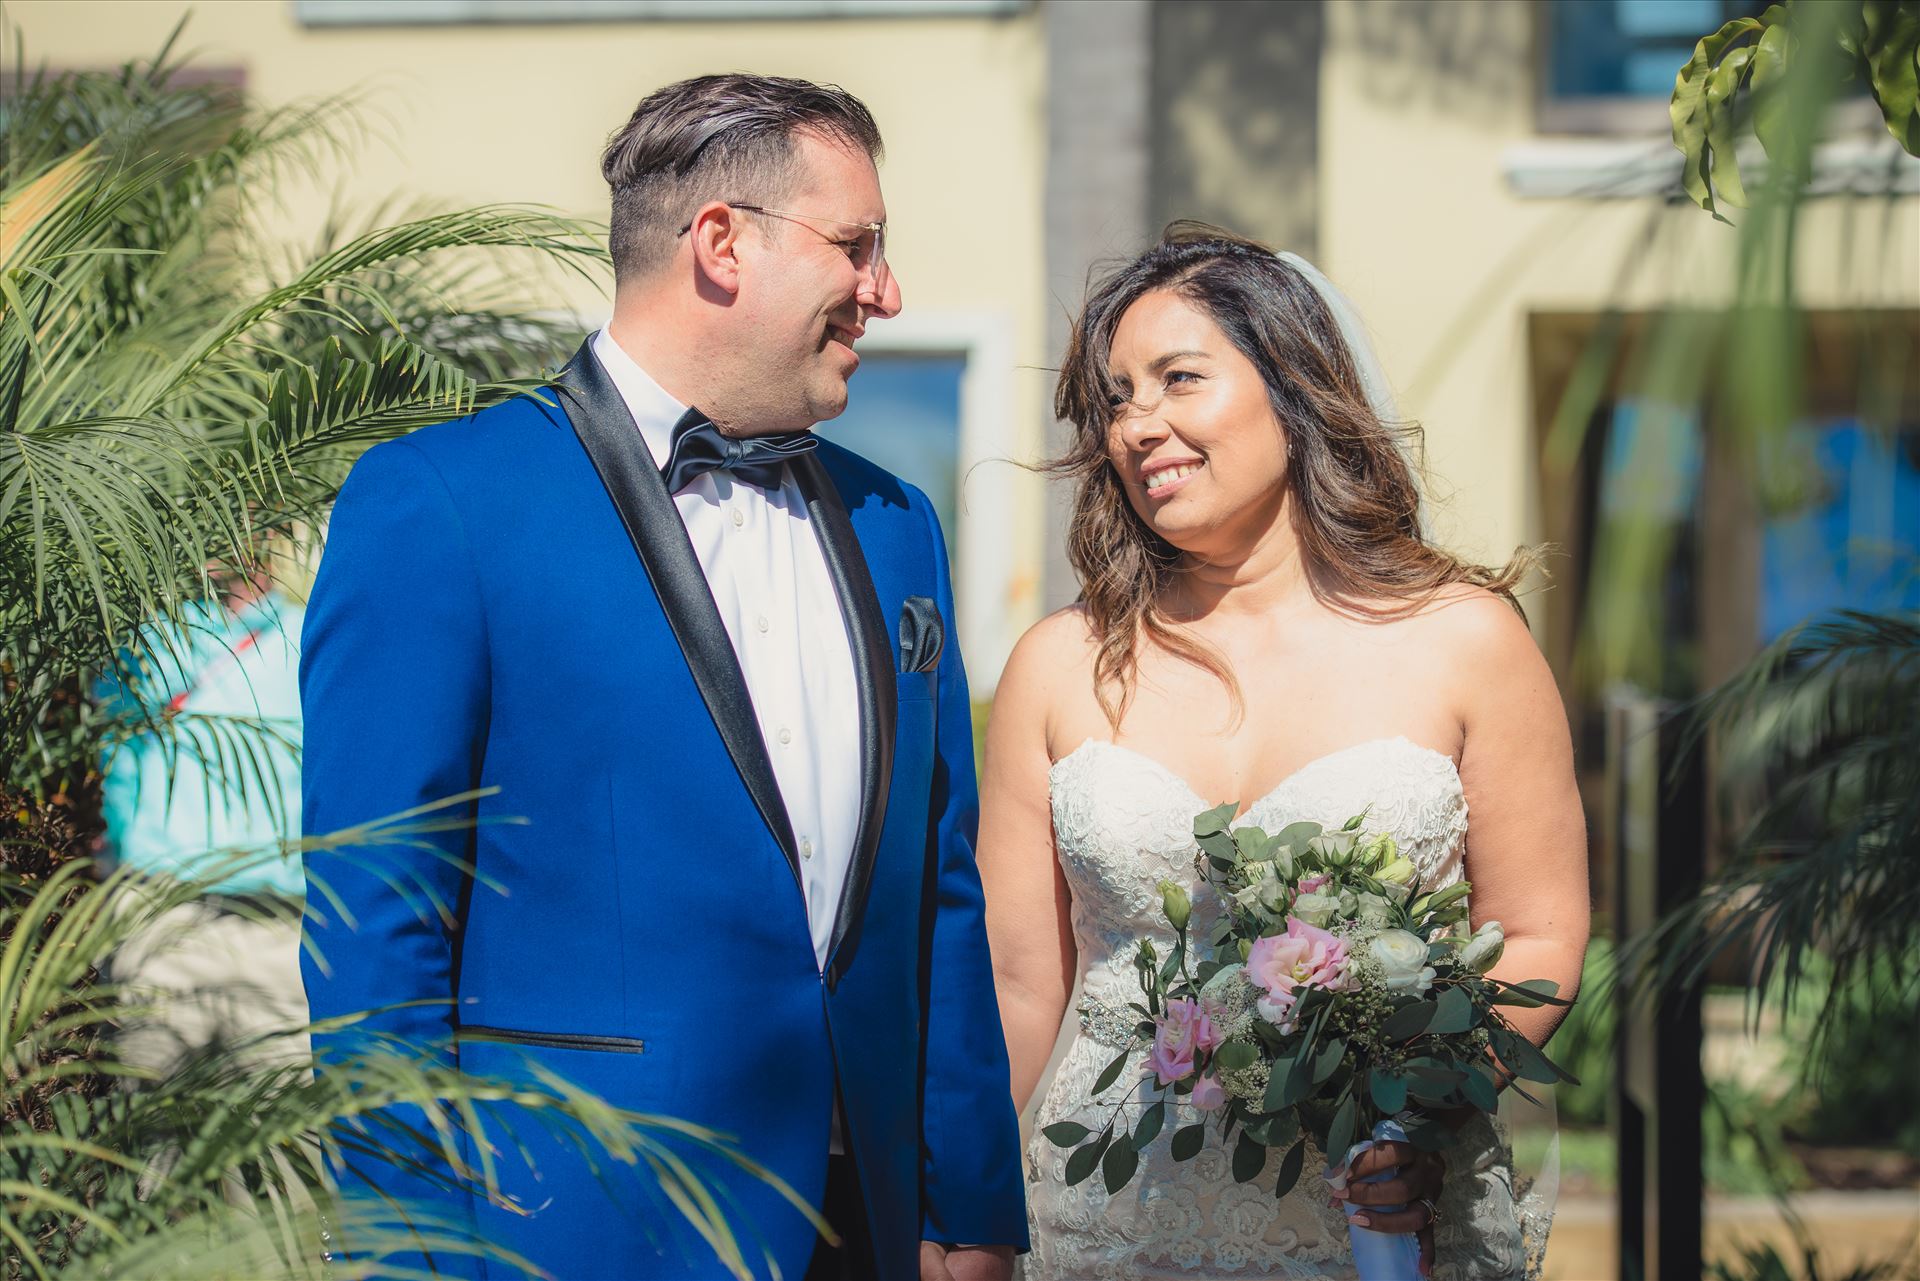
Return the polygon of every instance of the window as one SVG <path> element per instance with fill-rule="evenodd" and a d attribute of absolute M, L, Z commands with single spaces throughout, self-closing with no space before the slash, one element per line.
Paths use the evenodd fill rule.
<path fill-rule="evenodd" d="M 873 326 L 859 345 L 863 364 L 853 377 L 848 411 L 815 429 L 824 437 L 859 453 L 925 491 L 941 520 L 949 554 L 959 633 L 973 694 L 978 699 L 991 695 L 1006 659 L 1036 605 L 1040 548 L 1023 518 L 1022 484 L 1032 479 L 1012 460 L 1021 453 L 1015 434 L 1013 324 L 1003 313 L 914 311 Z"/>
<path fill-rule="evenodd" d="M 818 434 L 859 454 L 923 490 L 931 499 L 949 543 L 949 555 L 957 558 L 958 473 L 961 427 L 960 391 L 966 360 L 964 355 L 875 352 L 867 355 L 854 377 L 848 408 L 840 417 L 816 427 Z"/>
<path fill-rule="evenodd" d="M 1806 489 L 1788 509 L 1765 517 L 1761 533 L 1760 640 L 1769 641 L 1802 622 L 1842 609 L 1882 612 L 1920 610 L 1920 431 L 1877 433 L 1850 419 L 1802 428 L 1794 442 L 1805 465 L 1794 470 L 1806 479 Z"/>
<path fill-rule="evenodd" d="M 1670 97 L 1678 71 L 1688 61 L 1698 40 L 1733 18 L 1760 15 L 1768 0 L 1558 0 L 1539 6 L 1541 58 L 1540 125 L 1544 132 L 1603 133 L 1663 131 L 1669 124 L 1664 102 Z"/>

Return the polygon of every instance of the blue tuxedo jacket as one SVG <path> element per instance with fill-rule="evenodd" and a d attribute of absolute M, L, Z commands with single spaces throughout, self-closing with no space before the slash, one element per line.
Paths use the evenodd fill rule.
<path fill-rule="evenodd" d="M 795 843 L 734 653 L 676 510 L 617 391 L 584 347 L 548 399 L 524 398 L 373 448 L 354 469 L 337 503 L 303 638 L 304 824 L 316 836 L 476 790 L 448 830 L 408 842 L 317 850 L 306 858 L 314 913 L 304 974 L 314 1019 L 378 1009 L 352 1030 L 315 1038 L 320 1069 L 374 1031 L 454 1055 L 464 1070 L 514 1078 L 549 1070 L 623 1108 L 675 1117 L 724 1133 L 814 1204 L 821 1203 L 836 1090 L 883 1278 L 915 1276 L 918 1241 L 1026 1244 L 1016 1131 L 972 849 L 977 808 L 966 681 L 956 643 L 930 664 L 927 631 L 952 633 L 952 597 L 940 529 L 923 493 L 831 443 L 794 464 L 848 624 L 860 692 L 862 819 L 825 969 L 816 960 L 798 881 Z M 504 1105 L 484 1114 L 507 1206 L 362 1159 L 345 1163 L 342 1191 L 398 1195 L 561 1278 L 714 1276 L 717 1261 L 661 1196 L 646 1166 L 608 1162 L 532 1115 Z M 804 1274 L 817 1237 L 805 1218 L 762 1182 L 712 1160 L 700 1168 L 723 1185 L 722 1210 L 753 1260 L 763 1250 L 789 1279 Z M 431 1262 L 444 1273 L 497 1277 L 517 1270 L 442 1254 Z"/>

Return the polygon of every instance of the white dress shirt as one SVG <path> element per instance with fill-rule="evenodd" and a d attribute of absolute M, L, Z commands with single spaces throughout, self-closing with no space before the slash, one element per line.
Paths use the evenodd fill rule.
<path fill-rule="evenodd" d="M 720 471 L 705 472 L 673 497 L 740 665 L 799 850 L 801 882 L 816 959 L 823 970 L 858 828 L 861 804 L 859 701 L 850 640 L 838 598 L 801 493 L 786 466 L 779 490 L 763 490 Z M 603 329 L 593 339 L 592 350 L 624 399 L 657 466 L 664 466 L 670 452 L 672 428 L 687 408 L 658 385 Z"/>

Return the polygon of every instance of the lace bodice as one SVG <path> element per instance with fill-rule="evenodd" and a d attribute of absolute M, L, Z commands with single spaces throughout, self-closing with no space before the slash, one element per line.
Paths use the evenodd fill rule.
<path fill-rule="evenodd" d="M 1090 1086 L 1116 1053 L 1113 1033 L 1085 1018 L 1073 1032 L 1036 1118 L 1027 1158 L 1034 1247 L 1026 1262 L 1026 1278 L 1333 1277 L 1353 1275 L 1344 1218 L 1328 1204 L 1317 1174 L 1325 1157 L 1310 1151 L 1306 1175 L 1286 1198 L 1275 1198 L 1275 1161 L 1252 1183 L 1237 1184 L 1217 1143 L 1186 1163 L 1173 1163 L 1164 1139 L 1149 1146 L 1133 1182 L 1110 1201 L 1098 1175 L 1069 1189 L 1063 1175 L 1068 1154 L 1038 1133 L 1057 1119 L 1100 1124 L 1143 1074 L 1132 1063 L 1105 1095 L 1093 1101 Z M 1217 909 L 1199 887 L 1192 819 L 1224 798 L 1203 798 L 1162 764 L 1127 748 L 1091 739 L 1053 765 L 1049 786 L 1058 856 L 1072 897 L 1071 915 L 1085 1006 L 1121 1009 L 1140 996 L 1132 960 L 1140 938 L 1151 938 L 1164 957 L 1173 945 L 1157 885 L 1169 877 L 1194 891 L 1194 935 L 1203 937 Z M 1272 832 L 1301 819 L 1335 827 L 1365 809 L 1368 832 L 1390 832 L 1431 888 L 1462 878 L 1468 805 L 1451 759 L 1400 737 L 1366 742 L 1319 758 L 1295 772 L 1234 820 Z M 1470 1126 L 1452 1152 L 1437 1251 L 1440 1278 L 1501 1278 L 1535 1275 L 1545 1236 L 1544 1221 L 1525 1243 L 1512 1200 L 1510 1158 L 1494 1124 Z M 1193 1109 L 1180 1105 L 1167 1117 L 1166 1130 L 1200 1119 Z M 1135 1109 L 1161 1096 L 1151 1083 L 1136 1095 Z"/>

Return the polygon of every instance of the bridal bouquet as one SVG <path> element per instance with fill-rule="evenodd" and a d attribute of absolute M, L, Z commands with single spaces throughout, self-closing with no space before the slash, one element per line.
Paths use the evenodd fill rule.
<path fill-rule="evenodd" d="M 1181 886 L 1162 881 L 1163 908 L 1176 940 L 1167 957 L 1142 939 L 1135 962 L 1144 999 L 1132 1004 L 1134 1041 L 1099 1075 L 1092 1093 L 1104 1094 L 1144 1046 L 1148 1070 L 1097 1131 L 1075 1121 L 1059 1121 L 1042 1131 L 1057 1146 L 1075 1148 L 1066 1165 L 1066 1183 L 1078 1184 L 1099 1168 L 1110 1195 L 1125 1187 L 1138 1169 L 1140 1151 L 1163 1133 L 1170 1102 L 1183 1101 L 1209 1115 L 1170 1132 L 1172 1159 L 1187 1161 L 1202 1151 L 1210 1121 L 1222 1144 L 1231 1142 L 1234 1178 L 1250 1182 L 1279 1151 L 1278 1195 L 1286 1196 L 1303 1172 L 1308 1136 L 1332 1160 L 1345 1162 L 1357 1140 L 1402 1136 L 1423 1149 L 1445 1142 L 1445 1123 L 1421 1108 L 1496 1110 L 1500 1076 L 1542 1083 L 1574 1079 L 1513 1028 L 1497 1007 L 1562 1004 L 1552 981 L 1505 983 L 1486 974 L 1505 946 L 1498 922 L 1468 932 L 1466 881 L 1428 893 L 1390 835 L 1365 835 L 1363 814 L 1336 831 L 1298 822 L 1271 836 L 1253 827 L 1230 828 L 1234 804 L 1198 815 L 1194 828 L 1210 907 L 1204 960 L 1190 935 L 1195 906 Z M 1130 1129 L 1122 1120 L 1151 1082 L 1161 1097 L 1142 1103 Z"/>

